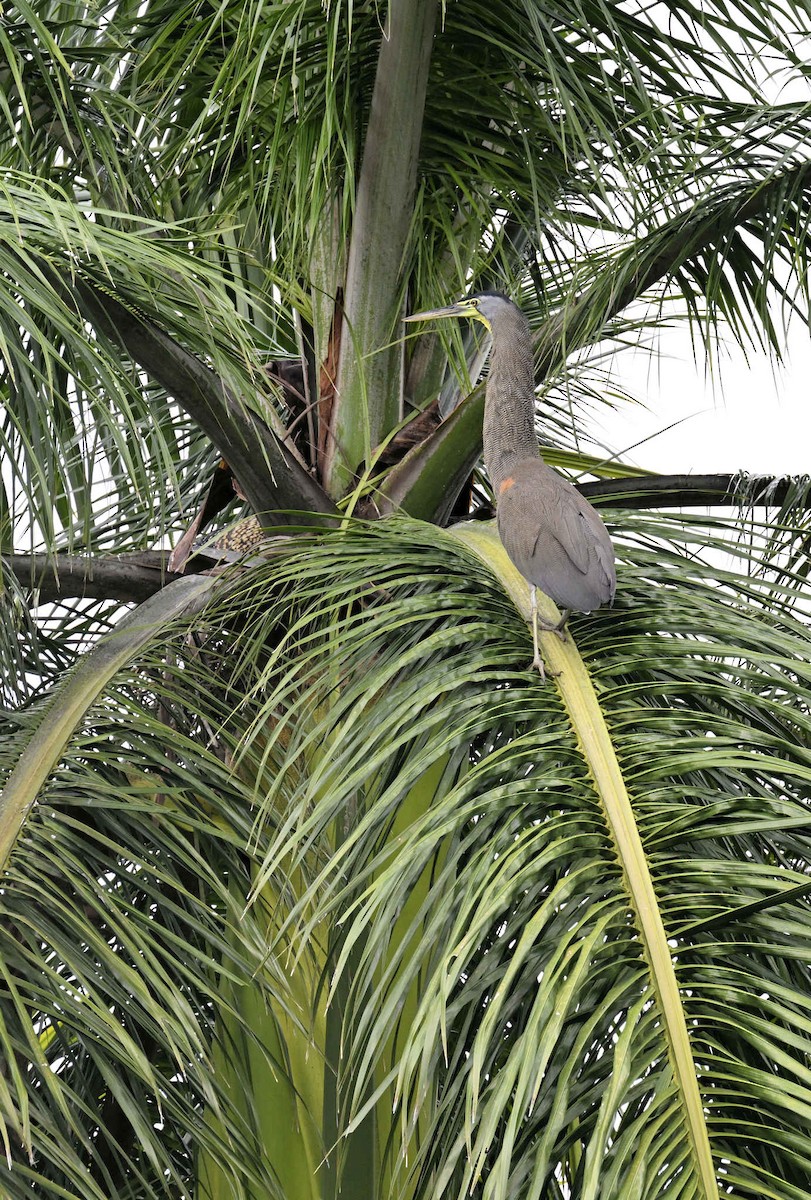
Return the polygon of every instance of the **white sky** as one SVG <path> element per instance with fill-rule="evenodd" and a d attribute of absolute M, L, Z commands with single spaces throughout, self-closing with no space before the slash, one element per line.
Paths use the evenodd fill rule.
<path fill-rule="evenodd" d="M 687 323 L 660 333 L 660 356 L 641 351 L 623 351 L 615 360 L 613 375 L 617 383 L 648 408 L 620 404 L 614 413 L 597 414 L 597 433 L 608 446 L 621 452 L 643 439 L 651 439 L 620 456 L 626 461 L 660 473 L 702 473 L 744 470 L 764 474 L 811 474 L 811 334 L 796 317 L 789 328 L 788 349 L 782 368 L 775 367 L 767 354 L 750 349 L 748 357 L 730 341 L 713 379 L 706 374 L 703 358 L 696 364 Z M 770 103 L 808 102 L 808 82 L 797 78 L 789 65 L 781 67 L 775 60 L 773 74 L 762 65 L 751 64 Z M 794 52 L 811 60 L 811 47 L 807 38 L 796 37 Z M 663 11 L 661 21 L 667 24 L 668 14 Z"/>
<path fill-rule="evenodd" d="M 622 455 L 624 460 L 661 473 L 700 473 L 744 470 L 764 474 L 811 474 L 811 334 L 796 320 L 789 331 L 789 350 L 784 367 L 776 367 L 765 353 L 750 350 L 748 363 L 743 351 L 732 345 L 721 357 L 720 369 L 713 378 L 706 375 L 703 361 L 695 362 L 688 328 L 667 329 L 661 334 L 659 358 L 642 350 L 625 350 L 614 360 L 613 378 L 647 407 L 620 404 L 614 413 L 605 410 L 595 415 L 605 444 L 622 451 L 643 439 L 651 439 Z"/>
<path fill-rule="evenodd" d="M 743 470 L 767 474 L 811 474 L 811 335 L 797 318 L 790 326 L 786 359 L 782 368 L 776 368 L 766 353 L 750 350 L 748 357 L 730 341 L 728 351 L 719 355 L 720 365 L 713 377 L 707 376 L 700 346 L 696 364 L 687 323 L 661 332 L 658 357 L 643 350 L 621 352 L 614 361 L 613 379 L 648 408 L 618 402 L 618 410 L 595 413 L 595 436 L 620 454 L 623 460 L 660 473 L 701 473 Z M 798 77 L 789 64 L 776 59 L 772 62 L 749 62 L 769 102 L 776 104 L 808 102 L 808 82 Z M 645 6 L 648 16 L 667 28 L 671 20 L 667 10 L 655 4 Z M 811 60 L 809 38 L 795 34 L 792 44 L 797 55 Z M 626 448 L 649 438 L 631 452 Z M 746 56 L 746 46 L 741 42 L 740 56 Z"/>

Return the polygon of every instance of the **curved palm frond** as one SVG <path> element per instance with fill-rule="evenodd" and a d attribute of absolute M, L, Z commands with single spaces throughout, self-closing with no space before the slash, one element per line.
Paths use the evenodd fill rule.
<path fill-rule="evenodd" d="M 30 1010 L 38 1062 L 53 1061 L 47 1088 L 15 1082 L 16 1135 L 38 1146 L 35 1165 L 7 1179 L 78 1179 L 80 1169 L 99 1181 L 114 1160 L 120 1196 L 139 1171 L 138 1196 L 160 1195 L 171 1149 L 175 1184 L 192 1168 L 180 1148 L 182 1123 L 231 1178 L 245 1180 L 258 1161 L 246 1151 L 260 1102 L 204 1092 L 202 1079 L 213 1004 L 240 1013 L 215 963 L 224 955 L 227 978 L 252 976 L 286 1041 L 339 1037 L 336 1134 L 374 1124 L 387 1195 L 532 1195 L 621 1196 L 636 1176 L 641 1194 L 704 1195 L 692 1159 L 656 997 L 617 854 L 579 742 L 555 687 L 528 670 L 529 634 L 497 581 L 466 552 L 420 524 L 399 520 L 278 546 L 272 558 L 233 580 L 197 624 L 196 648 L 177 642 L 148 666 L 150 702 L 130 671 L 94 709 L 67 748 L 70 771 L 52 778 L 13 860 L 3 928 L 31 927 L 27 951 L 10 955 L 13 991 Z M 630 796 L 671 949 L 719 1181 L 742 1195 L 799 1196 L 810 1167 L 805 1150 L 806 1108 L 807 807 L 811 782 L 811 641 L 793 610 L 802 609 L 804 582 L 784 561 L 807 534 L 787 520 L 781 551 L 762 556 L 759 575 L 713 565 L 714 555 L 736 553 L 736 532 L 719 520 L 625 516 L 619 539 L 625 568 L 614 612 L 573 622 L 573 640 L 591 674 Z M 170 1055 L 192 1053 L 178 1038 L 175 993 L 122 974 L 137 927 L 117 920 L 120 942 L 91 932 L 125 903 L 143 875 L 150 949 L 142 969 L 149 981 L 185 941 L 208 963 L 205 1001 L 183 959 L 184 1037 L 202 1039 L 190 1066 L 172 1080 Z M 31 890 L 48 861 L 55 885 L 91 897 L 103 877 L 101 858 L 75 859 L 75 842 L 114 849 L 119 862 L 97 900 L 66 906 L 58 920 Z M 56 1001 L 68 969 L 77 1011 L 120 1014 L 94 1049 L 74 1040 Z M 316 947 L 330 948 L 325 977 L 303 1008 L 290 989 Z M 271 1079 L 294 1071 L 295 1054 L 257 1045 Z M 112 1097 L 91 1134 L 87 1125 L 102 1071 Z M 46 1111 L 65 1147 L 39 1161 Z M 178 891 L 175 872 L 193 855 L 209 865 Z M 352 1170 L 342 1137 L 322 1169 Z M 133 1041 L 161 1066 L 160 1078 L 135 1056 Z M 232 941 L 248 919 L 237 971 Z M 158 838 L 165 849 L 153 863 L 143 853 Z M 52 1045 L 39 1012 L 62 1032 Z M 102 980 L 122 979 L 111 998 Z M 226 869 L 225 850 L 243 862 Z"/>
<path fill-rule="evenodd" d="M 777 348 L 780 338 L 765 300 L 774 286 L 796 304 L 785 267 L 801 289 L 805 271 L 804 148 L 809 138 L 806 107 L 764 105 L 756 76 L 759 62 L 801 73 L 793 46 L 805 19 L 802 5 L 786 4 L 780 21 L 766 22 L 758 4 L 706 5 L 699 30 L 689 5 L 666 4 L 670 25 L 584 1 L 576 11 L 529 4 L 512 14 L 510 39 L 497 12 L 481 6 L 450 12 L 434 42 L 410 246 L 396 288 L 430 298 L 475 283 L 509 280 L 550 336 L 556 362 L 584 340 L 571 325 L 570 298 L 594 277 L 631 273 L 608 299 L 608 317 L 647 289 L 639 268 L 641 253 L 651 282 L 672 280 L 699 324 L 723 312 L 738 337 L 758 335 Z M 121 300 L 162 317 L 181 344 L 208 358 L 247 402 L 258 391 L 265 414 L 290 418 L 267 385 L 263 368 L 271 350 L 299 351 L 310 336 L 324 355 L 334 312 L 318 291 L 329 277 L 339 286 L 346 255 L 370 230 L 352 226 L 361 143 L 380 34 L 377 10 L 292 4 L 270 15 L 260 7 L 226 6 L 211 14 L 196 2 L 170 6 L 155 0 L 147 7 L 119 3 L 102 26 L 54 4 L 15 20 L 4 43 L 8 80 L 6 166 L 58 180 L 32 206 L 15 196 L 9 212 L 32 247 L 44 233 L 28 226 L 32 207 L 67 234 L 68 274 L 80 265 L 102 286 L 107 272 Z M 81 422 L 63 401 L 54 425 L 35 416 L 51 409 L 33 395 L 6 436 L 23 496 L 47 542 L 102 539 L 87 499 L 90 483 L 107 478 L 117 499 L 128 486 L 140 497 L 131 528 L 166 535 L 192 488 L 159 388 L 146 399 L 119 342 L 107 349 L 104 329 L 83 343 L 88 304 L 57 301 L 35 278 L 26 301 L 24 272 L 45 265 L 65 273 L 64 251 L 50 241 L 31 264 L 10 246 L 12 278 L 23 269 L 23 295 L 13 295 L 5 347 L 21 374 L 73 397 L 94 420 Z M 606 297 L 588 294 L 573 313 L 588 341 L 606 334 Z M 429 396 L 442 361 L 438 352 L 408 385 L 419 404 Z M 55 469 L 42 481 L 24 442 L 53 444 Z M 340 440 L 362 442 L 364 422 L 353 415 Z M 723 213 L 696 194 L 725 186 Z M 654 234 L 628 248 L 628 238 L 653 226 Z M 87 204 L 96 215 L 90 223 L 71 203 Z M 726 54 L 734 34 L 747 56 Z M 151 236 L 127 242 L 134 225 Z M 320 432 L 326 447 L 336 443 L 333 429 Z M 741 100 L 724 96 L 733 77 Z M 602 241 L 622 237 L 607 257 Z M 315 491 L 301 505 L 319 509 Z M 35 119 L 50 104 L 53 121 Z M 158 443 L 133 455 L 147 437 Z M 65 338 L 62 354 L 47 348 Z"/>
<path fill-rule="evenodd" d="M 117 303 L 135 325 L 157 321 L 169 347 L 172 338 L 214 366 L 219 378 L 244 405 L 267 416 L 275 391 L 263 368 L 263 354 L 236 312 L 220 272 L 187 254 L 185 231 L 138 220 L 129 221 L 127 229 L 104 226 L 102 213 L 78 208 L 67 196 L 28 177 L 6 173 L 0 191 L 0 206 L 6 211 L 5 236 L 0 239 L 1 288 L 0 341 L 4 411 L 1 435 L 15 485 L 4 494 L 18 538 L 27 526 L 34 544 L 43 537 L 47 545 L 104 542 L 107 515 L 103 494 L 109 492 L 119 527 L 123 514 L 130 524 L 130 544 L 137 544 L 135 531 L 159 537 L 175 518 L 178 496 L 198 490 L 199 455 L 210 454 L 195 429 L 186 429 L 163 390 L 143 380 L 116 340 L 99 324 L 89 337 L 84 289 L 88 284 L 102 300 L 109 286 L 117 288 Z"/>
<path fill-rule="evenodd" d="M 290 813 L 265 867 L 271 876 L 299 845 L 296 863 L 308 860 L 345 804 L 362 805 L 356 825 L 315 877 L 307 903 L 352 908 L 348 926 L 359 1050 L 346 1066 L 357 1108 L 375 1088 L 373 1041 L 382 1048 L 395 1006 L 419 977 L 422 1001 L 405 1057 L 395 1067 L 405 1115 L 437 1088 L 437 1115 L 421 1145 L 422 1187 L 461 1196 L 479 1181 L 488 1195 L 548 1195 L 552 1176 L 580 1163 L 569 1182 L 577 1195 L 622 1195 L 630 1171 L 650 1195 L 670 1177 L 686 1195 L 706 1195 L 693 1172 L 661 1027 L 611 840 L 553 689 L 523 682 L 520 648 L 512 638 L 498 650 L 490 640 L 493 600 L 482 586 L 467 599 L 467 564 L 452 586 L 469 610 L 463 629 L 443 629 L 450 579 L 447 547 L 434 551 L 442 592 L 435 594 L 428 571 L 415 578 L 403 566 L 406 530 L 398 529 L 398 558 L 385 573 L 381 554 L 369 559 L 367 579 L 382 596 L 409 593 L 398 621 L 385 620 L 385 646 L 371 614 L 330 623 L 348 681 L 327 701 L 333 680 L 310 681 L 299 708 L 287 699 L 295 685 L 285 673 L 266 704 L 292 713 L 269 806 L 285 796 L 290 766 L 311 744 L 325 747 L 314 779 L 297 781 Z M 807 980 L 796 962 L 795 922 L 779 947 L 772 927 L 712 939 L 709 948 L 678 936 L 693 923 L 707 873 L 718 872 L 716 914 L 746 912 L 751 899 L 776 904 L 789 894 L 803 906 L 805 850 L 772 854 L 774 821 L 797 832 L 805 825 L 811 762 L 806 691 L 811 670 L 807 630 L 783 609 L 800 588 L 778 589 L 779 614 L 769 618 L 761 606 L 766 587 L 660 549 L 668 523 L 681 541 L 681 524 L 661 520 L 656 546 L 646 551 L 644 522 L 616 613 L 589 621 L 581 650 L 590 666 L 634 803 L 672 945 L 715 1154 L 736 1163 L 732 1173 L 740 1192 L 797 1195 L 809 1163 L 769 1147 L 789 1119 L 772 1089 L 755 1124 L 736 1125 L 726 1112 L 748 1102 L 744 1079 L 769 1076 L 791 1042 L 799 1051 L 782 1101 L 790 1110 L 804 1071 L 800 1047 Z M 710 961 L 755 1013 L 762 980 L 757 945 L 771 963 L 765 974 L 780 995 L 780 1019 L 792 1033 L 762 1057 L 729 1030 L 706 982 Z M 415 772 L 451 752 L 459 737 L 475 748 L 471 770 L 391 845 L 388 828 Z M 381 996 L 380 979 L 403 898 L 432 862 L 441 862 L 391 982 L 396 994 Z M 331 588 L 320 563 L 300 562 L 295 595 L 307 597 L 310 571 L 318 571 L 324 606 L 334 606 L 352 566 L 345 558 Z M 313 732 L 303 719 L 317 695 L 329 706 Z M 744 828 L 766 844 L 750 853 L 733 833 Z M 317 642 L 299 665 L 305 679 L 324 650 Z M 420 662 L 412 678 L 390 669 L 394 659 Z M 589 1013 L 615 1014 L 601 1032 L 589 1024 Z M 355 648 L 365 670 L 346 673 Z M 306 918 L 292 940 L 306 939 Z"/>

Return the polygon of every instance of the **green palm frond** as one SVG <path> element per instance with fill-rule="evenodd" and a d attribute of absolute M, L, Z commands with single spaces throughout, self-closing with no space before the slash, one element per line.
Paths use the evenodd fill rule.
<path fill-rule="evenodd" d="M 6 431 L 24 499 L 48 544 L 63 536 L 95 540 L 87 488 L 108 473 L 117 497 L 128 487 L 160 502 L 134 526 L 167 534 L 185 488 L 179 453 L 157 395 L 139 397 L 131 368 L 77 295 L 54 297 L 33 272 L 47 268 L 87 279 L 170 326 L 172 337 L 214 366 L 245 397 L 261 392 L 261 406 L 283 415 L 261 373 L 269 353 L 295 350 L 301 320 L 323 352 L 332 319 L 332 300 L 354 240 L 359 248 L 371 230 L 353 222 L 364 127 L 380 31 L 377 10 L 290 4 L 278 13 L 240 4 L 210 13 L 194 2 L 172 7 L 155 1 L 146 8 L 121 3 L 101 29 L 90 12 L 53 5 L 14 21 L 5 44 L 9 80 L 7 168 L 21 185 L 5 194 L 24 249 L 11 240 L 7 270 L 22 290 L 9 309 L 3 352 L 21 375 L 37 379 L 17 432 Z M 371 310 L 410 289 L 419 298 L 445 297 L 466 284 L 507 283 L 535 313 L 557 363 L 580 344 L 611 332 L 606 322 L 655 283 L 680 291 L 700 330 L 721 314 L 739 338 L 782 344 L 766 299 L 781 289 L 788 309 L 803 304 L 807 107 L 765 105 L 756 78 L 759 61 L 799 72 L 792 41 L 802 28 L 802 5 L 786 5 L 782 24 L 767 23 L 755 4 L 706 6 L 699 34 L 690 6 L 669 4 L 670 25 L 585 2 L 575 12 L 528 5 L 512 14 L 510 40 L 498 13 L 480 7 L 449 12 L 433 44 L 413 219 L 399 280 L 371 285 Z M 43 480 L 23 444 L 30 423 L 33 443 L 53 436 L 36 393 L 49 388 L 78 397 L 94 421 L 89 432 L 64 403 L 59 407 L 53 469 Z M 439 355 L 409 382 L 420 405 L 430 398 Z M 353 412 L 336 432 L 353 447 L 370 437 Z M 136 453 L 148 421 L 159 441 L 150 459 Z M 724 54 L 734 29 L 747 49 L 748 59 Z M 51 182 L 22 195 L 34 170 Z M 34 119 L 44 104 L 54 109 L 52 123 Z M 90 437 L 84 460 L 70 446 Z M 358 348 L 373 364 L 380 346 Z M 94 339 L 84 337 L 88 315 L 97 326 Z M 724 95 L 733 76 L 740 100 Z M 87 458 L 106 464 L 89 476 Z M 392 424 L 391 397 L 379 401 Z"/>
<path fill-rule="evenodd" d="M 289 707 L 285 689 L 276 688 L 267 704 L 291 710 L 290 735 L 268 806 L 280 803 L 293 759 L 312 744 L 330 747 L 316 778 L 295 784 L 293 810 L 266 865 L 271 875 L 298 843 L 301 863 L 334 826 L 342 803 L 363 804 L 356 827 L 315 877 L 310 903 L 353 906 L 347 938 L 364 949 L 352 962 L 363 1055 L 352 1083 L 357 1104 L 373 1087 L 369 1006 L 381 1004 L 378 1038 L 391 1016 L 379 994 L 373 965 L 384 961 L 399 902 L 438 853 L 444 864 L 425 907 L 413 963 L 398 962 L 398 995 L 420 972 L 423 1000 L 410 1051 L 397 1073 L 405 1112 L 437 1086 L 440 1117 L 422 1149 L 423 1187 L 431 1177 L 461 1196 L 482 1172 L 490 1194 L 548 1194 L 548 1172 L 564 1170 L 566 1094 L 577 1096 L 581 1170 L 577 1194 L 613 1195 L 633 1169 L 650 1189 L 664 1163 L 690 1160 L 664 1042 L 611 842 L 575 742 L 568 742 L 554 689 L 526 683 L 514 634 L 496 651 L 486 590 L 469 597 L 464 629 L 443 630 L 450 569 L 444 542 L 436 566 L 444 603 L 434 594 L 427 571 L 414 580 L 403 566 L 406 530 L 399 530 L 399 563 L 383 574 L 380 554 L 374 556 L 374 587 L 384 594 L 418 589 L 397 621 L 383 621 L 395 649 L 368 640 L 372 616 L 331 625 L 346 662 L 369 663 L 344 685 L 313 734 L 301 719 L 314 700 Z M 717 572 L 681 554 L 646 550 L 643 524 L 618 612 L 589 622 L 582 653 L 594 671 L 599 695 L 637 812 L 670 937 L 689 924 L 705 873 L 719 867 L 718 904 L 734 911 L 736 888 L 774 895 L 802 880 L 801 848 L 748 874 L 748 859 L 734 868 L 726 840 L 713 841 L 713 819 L 730 820 L 740 802 L 747 828 L 760 804 L 759 836 L 768 838 L 791 774 L 795 829 L 804 823 L 811 762 L 806 691 L 811 668 L 805 626 L 762 614 L 759 589 L 730 572 L 720 575 L 729 597 L 711 620 L 705 604 L 718 605 Z M 676 967 L 691 1028 L 708 1026 L 694 1051 L 705 1105 L 728 1104 L 725 1060 L 743 1052 L 724 1036 L 711 995 L 699 999 L 704 968 Z M 480 748 L 469 773 L 415 822 L 407 840 L 390 847 L 386 831 L 414 771 L 452 752 L 458 737 Z M 746 1129 L 737 1180 L 785 1180 L 787 1196 L 808 1166 L 779 1169 L 752 1149 Z M 595 983 L 594 1011 L 605 1014 L 611 995 L 618 1022 L 601 1034 L 566 1009 L 565 995 L 583 1005 L 578 970 Z M 749 957 L 765 934 L 753 931 L 743 959 L 723 940 L 712 944 L 722 973 L 743 972 L 742 990 L 759 988 Z M 783 1018 L 796 1030 L 802 1025 L 804 982 L 792 971 L 791 939 L 777 976 L 793 979 Z M 318 571 L 326 607 L 337 602 L 312 559 L 297 569 L 296 595 L 306 594 L 310 571 Z M 571 1036 L 547 1045 L 544 1032 L 552 1010 L 566 1014 Z M 512 984 L 493 1023 L 486 1018 L 498 980 Z M 783 734 L 751 737 L 756 710 L 772 731 L 785 719 Z M 390 670 L 394 658 L 420 662 L 412 680 Z M 300 666 L 305 679 L 322 651 L 317 641 Z M 676 960 L 688 964 L 705 952 L 684 943 Z M 405 738 L 416 752 L 387 758 Z M 449 1064 L 449 1096 L 442 1093 L 443 1062 Z M 684 1194 L 703 1194 L 693 1175 Z M 419 648 L 425 645 L 437 660 L 430 668 Z M 310 683 L 304 697 L 334 685 Z M 762 1121 L 784 1121 L 766 1106 Z M 553 1121 L 542 1096 L 560 1107 Z M 643 1117 L 653 1140 L 639 1139 Z M 467 600 L 461 575 L 453 587 Z M 552 1080 L 569 1080 L 560 1096 Z M 690 537 L 675 523 L 674 540 Z M 721 1141 L 734 1135 L 724 1120 Z M 798 657 L 785 658 L 789 640 Z M 436 962 L 436 945 L 449 957 Z"/>
<path fill-rule="evenodd" d="M 79 744 L 67 763 L 73 783 L 55 781 L 57 795 L 44 797 L 34 821 L 38 832 L 19 854 L 7 880 L 4 908 L 4 997 L 11 1006 L 4 1015 L 4 1058 L 11 1068 L 2 1110 L 14 1164 L 3 1168 L 3 1192 L 20 1197 L 33 1186 L 43 1193 L 87 1197 L 190 1194 L 191 1155 L 183 1136 L 204 1140 L 202 1104 L 217 1111 L 217 1087 L 210 1068 L 211 995 L 227 991 L 228 980 L 249 980 L 257 954 L 228 945 L 223 926 L 226 911 L 235 925 L 240 921 L 224 879 L 239 878 L 242 867 L 222 806 L 240 808 L 231 774 L 212 756 L 207 765 L 208 785 L 190 790 L 188 778 L 158 746 L 154 716 L 141 709 L 145 728 L 123 757 L 114 754 L 115 730 L 128 707 L 125 699 L 86 727 L 96 751 Z M 220 1158 L 244 1160 L 245 1135 L 233 1119 L 231 1149 L 218 1145 Z M 21 1019 L 23 1013 L 38 1014 L 31 1025 Z M 61 895 L 63 904 L 53 909 L 53 894 Z M 243 947 L 251 939 L 245 922 Z M 182 739 L 175 731 L 174 752 Z M 156 811 L 166 812 L 156 826 Z M 35 1064 L 26 1075 L 23 1062 Z"/>
<path fill-rule="evenodd" d="M 15 2 L 0 27 L 0 833 L 7 860 L 0 900 L 0 1193 L 11 1200 L 336 1200 L 617 1200 L 805 1199 L 811 1178 L 808 990 L 811 761 L 808 480 L 703 481 L 727 515 L 650 511 L 667 480 L 622 483 L 637 508 L 607 511 L 621 566 L 615 607 L 572 619 L 566 645 L 543 633 L 549 679 L 531 670 L 525 589 L 488 526 L 438 528 L 490 501 L 479 460 L 485 345 L 468 329 L 404 339 L 399 316 L 479 287 L 508 290 L 534 327 L 542 452 L 565 471 L 623 478 L 626 466 L 594 452 L 593 409 L 624 401 L 605 374 L 606 357 L 685 317 L 708 352 L 719 330 L 780 356 L 789 319 L 808 321 L 809 105 L 775 102 L 776 80 L 806 87 L 806 0 L 609 5 L 604 0 L 399 6 L 173 0 Z M 220 455 L 267 536 L 243 563 L 165 587 L 166 548 L 199 510 Z M 233 515 L 230 492 L 202 536 L 210 544 Z M 128 592 L 126 568 L 149 558 Z"/>
<path fill-rule="evenodd" d="M 275 404 L 273 389 L 262 369 L 270 347 L 254 336 L 235 311 L 222 272 L 187 254 L 187 231 L 153 223 L 116 217 L 116 227 L 104 225 L 104 213 L 80 209 L 64 194 L 29 177 L 5 173 L 0 198 L 6 214 L 6 233 L 0 240 L 0 346 L 4 408 L 0 437 L 15 479 L 15 491 L 5 493 L 15 527 L 30 522 L 33 541 L 103 544 L 107 492 L 120 523 L 124 496 L 132 501 L 126 517 L 132 544 L 169 529 L 179 504 L 198 483 L 199 458 L 208 453 L 195 429 L 184 430 L 164 391 L 142 381 L 116 341 L 99 328 L 89 338 L 84 288 L 89 286 L 103 306 L 108 291 L 113 291 L 134 325 L 157 320 L 165 334 L 210 363 L 244 405 L 266 413 Z"/>
<path fill-rule="evenodd" d="M 13 991 L 27 1007 L 51 1081 L 27 1100 L 21 1077 L 11 1090 L 12 1135 L 39 1146 L 34 1165 L 6 1177 L 9 1196 L 23 1179 L 59 1179 L 78 1196 L 79 1170 L 123 1196 L 137 1168 L 139 1196 L 164 1194 L 163 1170 L 179 1189 L 192 1170 L 181 1129 L 247 1189 L 261 1100 L 227 1098 L 206 1072 L 214 1006 L 243 1025 L 229 979 L 260 988 L 283 1043 L 256 1045 L 271 1078 L 297 1070 L 280 1046 L 316 1036 L 316 1014 L 289 990 L 317 945 L 331 948 L 314 992 L 343 1047 L 337 1066 L 337 1144 L 322 1169 L 351 1171 L 346 1133 L 373 1121 L 388 1195 L 532 1195 L 623 1196 L 632 1175 L 650 1196 L 670 1178 L 683 1196 L 701 1195 L 652 980 L 618 854 L 583 754 L 588 731 L 572 725 L 554 683 L 529 672 L 530 634 L 501 585 L 471 554 L 428 527 L 399 520 L 278 546 L 272 558 L 229 583 L 196 623 L 195 646 L 178 641 L 124 673 L 75 732 L 14 856 L 3 928 L 31 927 L 30 939 L 9 957 Z M 805 1055 L 807 808 L 811 778 L 811 640 L 799 619 L 805 580 L 766 556 L 758 574 L 713 565 L 718 553 L 751 559 L 732 526 L 695 517 L 625 517 L 619 540 L 624 569 L 614 611 L 572 623 L 572 639 L 592 679 L 632 803 L 671 950 L 716 1168 L 737 1193 L 797 1197 L 807 1177 Z M 117 911 L 139 912 L 141 888 L 151 948 L 136 976 L 120 967 L 145 948 Z M 77 896 L 59 919 L 37 899 L 45 862 L 55 886 Z M 36 959 L 55 953 L 35 992 L 26 981 Z M 97 900 L 92 898 L 111 851 L 120 864 Z M 781 560 L 806 534 L 787 518 Z M 57 1002 L 67 971 L 74 982 L 67 1014 Z M 97 1041 L 73 1040 L 95 1011 Z M 171 1060 L 190 1055 L 199 1065 L 172 1077 Z M 103 1077 L 109 1105 L 88 1124 Z M 4 741 L 3 761 L 12 762 L 23 728 Z M 90 931 L 113 920 L 117 939 Z M 64 1149 L 39 1158 L 54 1137 Z"/>

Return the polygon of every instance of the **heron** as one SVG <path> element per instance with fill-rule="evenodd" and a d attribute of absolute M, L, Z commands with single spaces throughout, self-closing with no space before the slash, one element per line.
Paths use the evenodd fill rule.
<path fill-rule="evenodd" d="M 534 422 L 535 385 L 530 327 L 524 312 L 503 293 L 482 291 L 451 305 L 414 314 L 405 318 L 409 322 L 443 318 L 469 318 L 481 322 L 490 332 L 492 344 L 485 398 L 483 433 L 484 462 L 495 494 L 498 533 L 509 557 L 530 586 L 533 641 L 533 666 L 544 676 L 538 636 L 539 627 L 563 634 L 571 611 L 590 612 L 613 601 L 616 585 L 614 548 L 604 523 L 589 501 L 540 457 Z M 557 623 L 540 622 L 535 589 L 539 588 L 563 611 Z"/>

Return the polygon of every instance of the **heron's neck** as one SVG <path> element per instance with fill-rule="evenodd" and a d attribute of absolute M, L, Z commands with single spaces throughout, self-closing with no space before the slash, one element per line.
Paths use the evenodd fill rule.
<path fill-rule="evenodd" d="M 529 325 L 523 313 L 516 308 L 508 308 L 492 322 L 492 350 L 486 392 L 483 437 L 484 460 L 491 483 L 496 491 L 519 462 L 538 455 L 538 445 L 534 425 L 534 378 L 531 339 Z"/>

